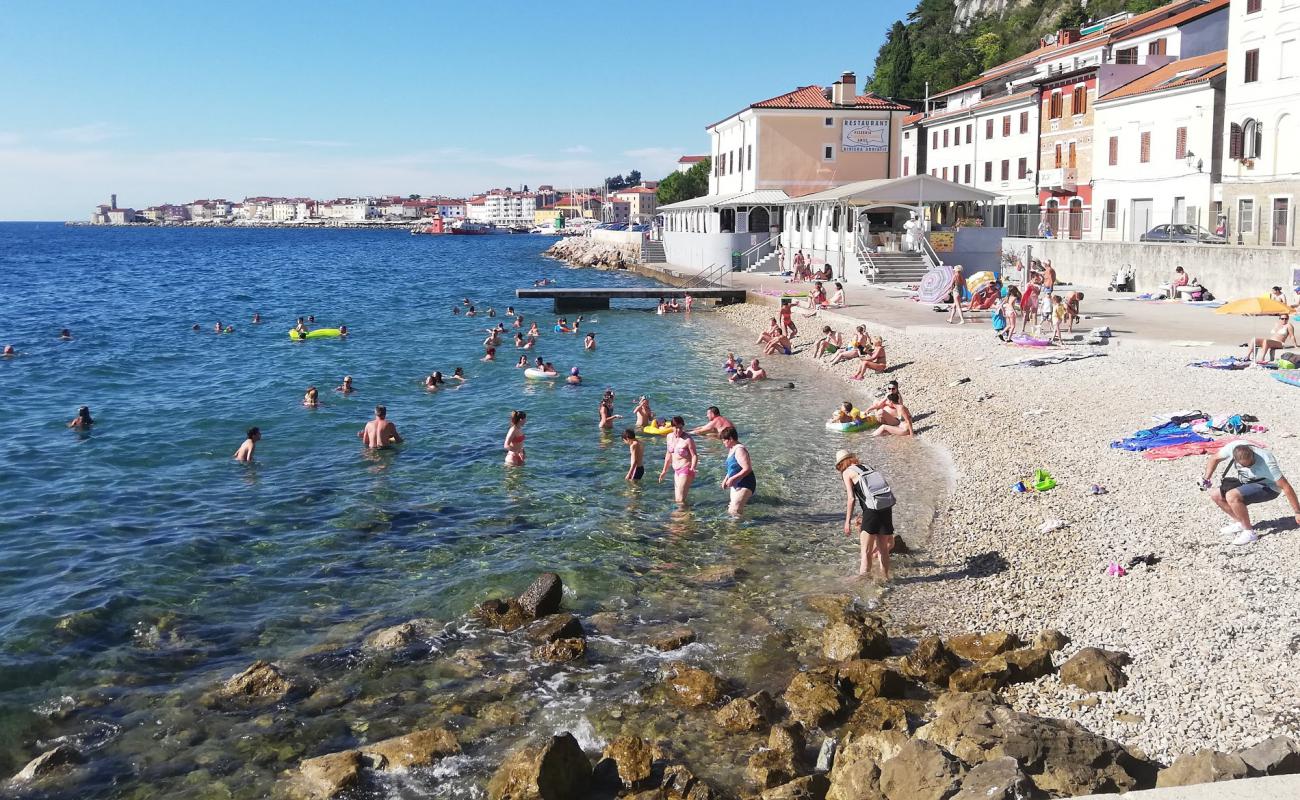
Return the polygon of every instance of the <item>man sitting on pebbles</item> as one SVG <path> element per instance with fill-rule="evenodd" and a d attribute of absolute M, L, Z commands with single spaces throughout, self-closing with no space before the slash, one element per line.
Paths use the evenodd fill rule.
<path fill-rule="evenodd" d="M 1254 543 L 1258 538 L 1253 529 L 1248 509 L 1249 505 L 1273 500 L 1282 494 L 1287 498 L 1296 520 L 1300 525 L 1300 501 L 1290 483 L 1282 474 L 1272 453 L 1265 449 L 1245 444 L 1228 444 L 1221 449 L 1208 461 L 1201 485 L 1201 489 L 1209 489 L 1216 467 L 1225 460 L 1231 460 L 1219 487 L 1211 489 L 1211 498 L 1216 505 L 1232 518 L 1232 522 L 1220 530 L 1223 535 L 1238 534 L 1231 544 L 1244 545 Z M 1227 477 L 1227 470 L 1235 467 L 1236 477 Z"/>

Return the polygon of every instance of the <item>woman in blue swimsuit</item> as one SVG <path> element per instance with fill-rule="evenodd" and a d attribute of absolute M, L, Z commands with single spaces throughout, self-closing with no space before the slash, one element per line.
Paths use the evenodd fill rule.
<path fill-rule="evenodd" d="M 730 489 L 730 498 L 729 513 L 736 517 L 741 516 L 746 505 L 756 491 L 756 480 L 750 455 L 745 445 L 739 442 L 737 432 L 734 427 L 726 427 L 721 434 L 721 438 L 729 450 L 725 463 L 726 474 L 721 487 Z"/>

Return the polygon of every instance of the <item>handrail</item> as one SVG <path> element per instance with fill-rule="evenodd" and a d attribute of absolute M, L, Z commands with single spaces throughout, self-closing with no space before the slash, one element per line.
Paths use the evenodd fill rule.
<path fill-rule="evenodd" d="M 722 274 L 724 267 L 728 267 L 731 265 L 714 263 L 682 286 L 681 288 L 705 288 L 714 283 L 713 276 Z"/>
<path fill-rule="evenodd" d="M 855 240 L 855 250 L 854 254 L 858 257 L 859 261 L 866 260 L 866 269 L 861 270 L 870 283 L 875 283 L 878 274 L 878 270 L 871 256 L 871 247 L 866 240 L 865 235 L 862 231 L 858 231 Z M 863 267 L 860 262 L 859 267 Z"/>
<path fill-rule="evenodd" d="M 741 269 L 747 270 L 763 257 L 768 253 L 761 253 L 756 256 L 754 254 L 762 249 L 770 246 L 775 250 L 775 244 L 770 234 L 769 237 L 745 250 L 741 252 L 740 265 Z"/>
<path fill-rule="evenodd" d="M 920 240 L 922 253 L 928 263 L 928 269 L 932 269 L 940 265 L 942 262 L 933 248 L 927 236 L 922 233 Z"/>

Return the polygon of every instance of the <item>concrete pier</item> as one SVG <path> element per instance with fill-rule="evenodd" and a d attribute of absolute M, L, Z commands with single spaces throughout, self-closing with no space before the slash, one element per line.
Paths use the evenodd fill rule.
<path fill-rule="evenodd" d="M 721 304 L 745 302 L 747 292 L 743 289 L 707 287 L 691 288 L 659 287 L 565 288 L 539 287 L 516 289 L 516 296 L 521 299 L 530 298 L 554 298 L 556 313 L 610 308 L 610 299 L 627 299 L 656 300 L 670 298 L 683 298 L 688 294 L 698 299 L 715 299 Z"/>

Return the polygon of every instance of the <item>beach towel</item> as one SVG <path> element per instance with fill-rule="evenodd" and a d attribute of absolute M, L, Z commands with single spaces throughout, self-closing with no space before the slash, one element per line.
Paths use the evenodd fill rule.
<path fill-rule="evenodd" d="M 1001 364 L 1000 367 L 1036 367 L 1063 363 L 1095 357 L 1101 357 L 1105 354 L 1097 353 L 1071 353 L 1062 355 L 1023 359 L 1017 361 Z"/>
<path fill-rule="evenodd" d="M 1248 359 L 1230 356 L 1216 359 L 1191 362 L 1186 366 L 1191 367 L 1224 370 L 1239 370 L 1248 368 L 1252 362 Z"/>
<path fill-rule="evenodd" d="M 1234 438 L 1223 440 L 1212 440 L 1204 442 L 1190 442 L 1153 448 L 1142 452 L 1142 458 L 1150 460 L 1165 460 L 1176 459 L 1189 456 L 1205 455 L 1216 451 L 1225 446 L 1242 443 L 1260 447 L 1266 446 L 1256 441 L 1242 438 Z"/>

